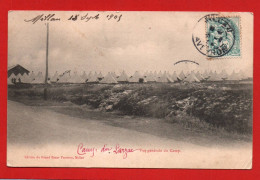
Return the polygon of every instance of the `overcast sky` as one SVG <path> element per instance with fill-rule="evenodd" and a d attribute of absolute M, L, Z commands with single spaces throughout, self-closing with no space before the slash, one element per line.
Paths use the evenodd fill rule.
<path fill-rule="evenodd" d="M 243 70 L 248 75 L 252 75 L 253 53 L 253 38 L 252 33 L 253 25 L 252 16 L 248 13 L 240 14 L 243 32 L 241 32 L 242 42 L 242 57 L 238 58 L 223 58 L 209 61 L 205 56 L 199 53 L 192 43 L 192 35 L 194 27 L 199 19 L 208 13 L 183 12 L 85 12 L 75 12 L 19 11 L 9 12 L 8 49 L 8 66 L 19 64 L 31 71 L 45 71 L 46 45 L 46 22 L 38 21 L 34 24 L 23 20 L 28 20 L 42 14 L 46 15 L 54 13 L 56 18 L 60 18 L 62 20 L 49 23 L 49 70 L 52 75 L 57 70 L 60 74 L 66 70 L 79 71 L 77 72 L 102 71 L 104 74 L 110 71 L 119 72 L 123 70 L 130 74 L 137 70 L 142 72 L 149 71 L 177 71 L 198 70 L 203 72 L 206 70 L 220 71 L 224 69 L 228 72 Z M 81 21 L 68 21 L 67 19 L 74 14 L 86 15 L 91 16 L 99 14 L 99 20 Z M 122 16 L 119 22 L 113 19 L 109 20 L 105 17 L 112 13 Z M 173 64 L 182 59 L 196 61 L 199 65 L 188 63 Z"/>

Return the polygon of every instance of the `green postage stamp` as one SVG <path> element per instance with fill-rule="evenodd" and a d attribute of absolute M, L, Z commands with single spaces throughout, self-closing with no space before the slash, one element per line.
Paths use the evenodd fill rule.
<path fill-rule="evenodd" d="M 240 56 L 240 28 L 239 30 L 240 22 L 240 18 L 238 17 L 212 17 L 208 16 L 210 17 L 206 17 L 206 28 L 207 45 L 208 49 L 207 50 L 207 55 L 211 57 L 230 56 Z"/>
<path fill-rule="evenodd" d="M 195 30 L 193 36 L 193 40 L 195 46 L 199 52 L 208 57 L 212 58 L 225 57 L 223 58 L 232 57 L 241 57 L 241 31 L 240 24 L 241 24 L 239 16 L 223 16 L 216 14 L 209 14 L 200 19 L 197 24 L 195 29 L 199 29 L 202 33 L 203 23 L 205 30 L 205 34 L 198 35 Z M 205 36 L 205 44 L 200 42 Z M 194 38 L 195 33 L 196 38 Z"/>

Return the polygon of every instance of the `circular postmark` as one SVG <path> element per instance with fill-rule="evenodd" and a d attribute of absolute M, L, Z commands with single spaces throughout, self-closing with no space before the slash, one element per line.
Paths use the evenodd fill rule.
<path fill-rule="evenodd" d="M 219 16 L 218 14 L 212 14 L 204 16 L 200 19 L 199 19 L 194 28 L 194 30 L 192 36 L 192 40 L 194 45 L 199 52 L 204 55 L 208 57 L 221 57 L 229 53 L 229 52 L 232 48 L 235 42 L 235 33 L 234 28 L 228 19 L 229 18 Z"/>

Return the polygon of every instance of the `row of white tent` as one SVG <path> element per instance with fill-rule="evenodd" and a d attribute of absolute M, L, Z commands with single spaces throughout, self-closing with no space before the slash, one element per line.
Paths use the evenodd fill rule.
<path fill-rule="evenodd" d="M 190 73 L 185 73 L 182 71 L 178 76 L 176 72 L 170 73 L 165 71 L 163 74 L 161 71 L 159 73 L 155 72 L 146 72 L 142 75 L 140 72 L 136 71 L 132 76 L 128 76 L 123 70 L 119 76 L 114 72 L 110 72 L 105 76 L 101 73 L 93 73 L 91 72 L 87 74 L 84 72 L 80 76 L 77 72 L 71 73 L 71 71 L 66 71 L 62 74 L 59 75 L 57 71 L 52 77 L 48 78 L 48 83 L 110 83 L 108 84 L 115 83 L 123 83 L 154 82 L 160 82 L 164 83 L 177 82 L 183 81 L 184 82 L 191 82 L 212 81 L 235 80 L 240 80 L 248 78 L 241 71 L 237 72 L 233 71 L 230 75 L 224 70 L 219 73 L 210 71 L 210 72 L 205 71 L 203 74 L 198 71 L 198 72 L 191 71 Z M 16 76 L 12 73 L 8 79 L 8 84 L 22 83 L 41 84 L 45 82 L 45 78 L 42 72 L 39 72 L 36 76 L 33 72 L 29 74 L 24 73 L 23 75 L 19 74 Z"/>

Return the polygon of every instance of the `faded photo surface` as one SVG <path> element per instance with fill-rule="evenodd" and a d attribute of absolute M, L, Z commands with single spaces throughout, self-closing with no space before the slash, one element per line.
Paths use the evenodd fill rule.
<path fill-rule="evenodd" d="M 50 11 L 10 11 L 8 17 L 8 72 L 7 165 L 13 167 L 107 167 L 130 168 L 192 168 L 215 169 L 252 169 L 253 89 L 253 15 L 249 13 L 232 12 L 227 13 L 203 12 L 146 12 Z"/>

